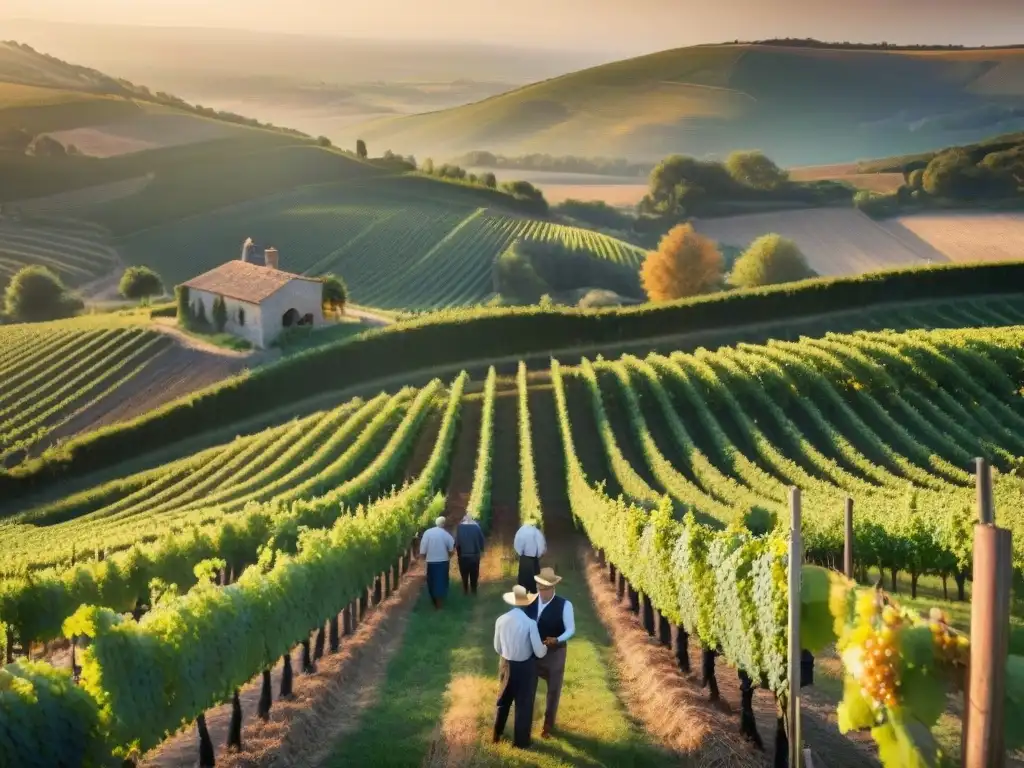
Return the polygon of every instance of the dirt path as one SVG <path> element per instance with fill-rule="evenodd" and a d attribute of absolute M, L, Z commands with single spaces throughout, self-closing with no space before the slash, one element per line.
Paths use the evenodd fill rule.
<path fill-rule="evenodd" d="M 423 589 L 424 571 L 422 562 L 418 560 L 402 581 L 397 591 L 379 607 L 373 609 L 364 623 L 349 637 L 343 638 L 339 653 L 322 657 L 315 674 L 295 677 L 293 700 L 274 703 L 268 723 L 251 718 L 243 730 L 241 751 L 218 756 L 217 765 L 232 768 L 259 766 L 314 766 L 323 761 L 337 742 L 358 728 L 363 714 L 379 701 L 381 687 L 388 665 L 404 643 L 410 615 Z"/>
<path fill-rule="evenodd" d="M 382 327 L 394 323 L 394 320 L 386 315 L 377 313 L 370 309 L 350 305 L 346 305 L 344 314 L 358 319 L 366 325 L 377 327 Z"/>
<path fill-rule="evenodd" d="M 144 768 L 193 768 L 198 762 L 198 731 L 195 725 L 191 724 L 146 754 L 140 765 Z M 205 719 L 216 754 L 224 753 L 232 709 L 231 704 L 227 703 L 207 711 Z M 257 719 L 256 714 L 262 683 L 262 676 L 258 675 L 242 688 L 239 695 L 243 716 L 243 727 L 247 728 Z M 272 670 L 272 687 L 275 706 L 277 701 L 283 664 L 279 662 Z M 291 653 L 293 673 L 301 669 L 301 646 L 297 646 Z"/>

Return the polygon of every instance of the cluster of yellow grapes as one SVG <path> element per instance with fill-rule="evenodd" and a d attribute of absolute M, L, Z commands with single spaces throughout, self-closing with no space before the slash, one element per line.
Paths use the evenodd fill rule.
<path fill-rule="evenodd" d="M 898 702 L 897 694 L 900 683 L 899 637 L 903 618 L 892 605 L 883 605 L 881 594 L 868 592 L 858 597 L 858 614 L 866 630 L 861 643 L 862 653 L 862 664 L 860 681 L 866 695 L 878 705 L 893 708 Z"/>
<path fill-rule="evenodd" d="M 967 636 L 953 631 L 949 625 L 949 617 L 940 609 L 933 607 L 930 612 L 929 619 L 929 625 L 936 648 L 936 654 L 941 663 L 955 667 L 966 667 L 969 657 L 969 640 Z"/>

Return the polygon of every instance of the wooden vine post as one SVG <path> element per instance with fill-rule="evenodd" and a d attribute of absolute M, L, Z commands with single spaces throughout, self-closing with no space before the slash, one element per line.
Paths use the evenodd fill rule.
<path fill-rule="evenodd" d="M 990 468 L 984 458 L 976 458 L 977 505 L 979 521 L 975 526 L 974 533 L 970 655 L 965 691 L 966 696 L 963 721 L 962 765 L 966 768 L 981 766 L 988 768 L 1002 768 L 1007 760 L 1004 746 L 1005 706 L 1005 675 L 1009 646 L 1009 627 L 1012 575 L 1012 539 L 1010 531 L 995 526 Z"/>
<path fill-rule="evenodd" d="M 854 543 L 853 520 L 853 513 L 854 503 L 853 499 L 848 497 L 845 502 L 845 522 L 843 572 L 846 577 L 850 579 L 854 579 Z"/>
<path fill-rule="evenodd" d="M 789 552 L 788 599 L 789 606 L 788 621 L 788 664 L 787 677 L 788 683 L 787 712 L 788 734 L 788 767 L 793 768 L 800 768 L 802 763 L 800 707 L 801 661 L 802 652 L 800 633 L 801 603 L 801 574 L 803 559 L 803 549 L 801 531 L 801 496 L 799 488 L 791 487 L 790 494 L 791 528 Z"/>

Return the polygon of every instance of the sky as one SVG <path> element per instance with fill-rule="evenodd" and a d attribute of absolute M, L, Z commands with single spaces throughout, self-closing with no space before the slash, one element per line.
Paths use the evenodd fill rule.
<path fill-rule="evenodd" d="M 714 0 L 428 0 L 165 0 L 0 0 L 0 18 L 28 18 L 40 20 L 245 29 L 348 37 L 465 42 L 641 53 L 707 42 L 778 37 L 812 37 L 835 40 L 984 45 L 1024 42 L 1024 0 Z"/>

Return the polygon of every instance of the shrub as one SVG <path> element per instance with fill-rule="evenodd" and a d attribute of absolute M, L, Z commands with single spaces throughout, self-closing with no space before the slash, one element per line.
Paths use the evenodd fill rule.
<path fill-rule="evenodd" d="M 191 327 L 200 330 L 209 330 L 209 321 L 206 315 L 205 306 L 201 299 L 197 299 L 191 315 L 193 323 Z"/>
<path fill-rule="evenodd" d="M 176 305 L 176 314 L 179 324 L 186 328 L 190 328 L 193 320 L 191 309 L 190 294 L 188 286 L 180 285 L 175 287 Z"/>
<path fill-rule="evenodd" d="M 529 182 L 523 181 L 513 181 L 501 183 L 500 188 L 513 197 L 517 199 L 529 202 L 538 210 L 546 214 L 548 211 L 548 204 L 541 191 Z"/>
<path fill-rule="evenodd" d="M 520 303 L 531 304 L 538 302 L 543 294 L 549 293 L 550 287 L 537 272 L 528 254 L 524 253 L 515 242 L 495 260 L 492 272 L 493 288 L 495 292 L 506 298 Z"/>
<path fill-rule="evenodd" d="M 218 333 L 224 332 L 228 319 L 228 314 L 226 302 L 223 296 L 218 295 L 214 300 L 212 307 L 212 320 L 214 327 Z"/>
<path fill-rule="evenodd" d="M 348 300 L 348 290 L 346 285 L 341 278 L 333 274 L 325 274 L 320 278 L 322 283 L 322 305 L 337 313 L 342 312 Z"/>
<path fill-rule="evenodd" d="M 631 267 L 610 261 L 584 248 L 573 247 L 558 241 L 545 241 L 523 238 L 515 241 L 495 262 L 494 279 L 494 291 L 527 303 L 535 303 L 543 293 L 559 294 L 579 288 L 603 288 L 628 296 L 638 297 L 642 295 L 638 273 Z"/>
<path fill-rule="evenodd" d="M 145 266 L 132 266 L 125 270 L 119 285 L 119 292 L 124 298 L 134 300 L 145 299 L 163 292 L 162 281 L 156 272 Z"/>
<path fill-rule="evenodd" d="M 15 322 L 37 322 L 71 317 L 83 308 L 83 302 L 66 288 L 58 276 L 47 268 L 37 265 L 23 268 L 16 273 L 7 286 L 5 292 L 5 314 Z"/>
<path fill-rule="evenodd" d="M 729 277 L 729 282 L 732 286 L 740 288 L 752 288 L 802 280 L 816 276 L 797 246 L 793 241 L 782 237 L 777 234 L 767 234 L 757 238 L 737 261 Z"/>
<path fill-rule="evenodd" d="M 666 301 L 694 296 L 715 290 L 721 286 L 723 274 L 723 258 L 715 242 L 697 233 L 689 223 L 676 226 L 661 239 L 657 250 L 650 252 L 644 262 L 641 271 L 641 282 L 648 297 L 653 301 Z"/>
<path fill-rule="evenodd" d="M 787 181 L 790 175 L 761 152 L 753 149 L 753 151 L 737 151 L 730 154 L 726 161 L 726 168 L 733 179 L 744 185 L 757 189 L 768 190 L 775 190 Z"/>

